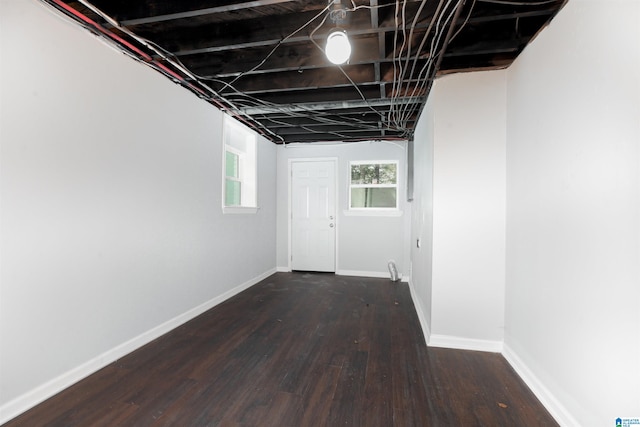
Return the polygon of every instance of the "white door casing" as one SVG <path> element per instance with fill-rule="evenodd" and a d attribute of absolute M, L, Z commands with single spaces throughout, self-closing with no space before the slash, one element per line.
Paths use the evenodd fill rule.
<path fill-rule="evenodd" d="M 335 172 L 337 163 L 333 160 L 306 160 L 291 162 L 290 186 L 291 190 L 290 206 L 291 212 L 290 220 L 291 240 L 291 270 L 329 272 L 335 272 L 336 228 L 336 181 Z"/>

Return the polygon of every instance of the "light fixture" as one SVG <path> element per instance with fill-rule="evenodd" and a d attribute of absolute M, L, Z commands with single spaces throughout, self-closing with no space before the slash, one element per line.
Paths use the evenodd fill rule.
<path fill-rule="evenodd" d="M 345 31 L 338 29 L 330 33 L 328 37 L 325 49 L 325 53 L 330 62 L 338 65 L 344 63 L 349 59 L 351 52 L 351 46 L 349 40 Z"/>

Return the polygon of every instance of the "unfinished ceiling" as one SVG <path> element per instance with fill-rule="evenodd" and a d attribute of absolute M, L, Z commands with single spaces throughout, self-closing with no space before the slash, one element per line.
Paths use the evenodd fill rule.
<path fill-rule="evenodd" d="M 309 0 L 305 1 L 277 0 L 238 1 L 223 0 L 42 0 L 67 14 L 93 32 L 110 40 L 131 56 L 142 61 L 253 128 L 275 143 L 334 141 L 409 139 L 436 76 L 456 72 L 506 68 L 563 6 L 566 0 L 434 0 L 412 1 L 373 0 Z M 341 66 L 330 63 L 323 52 L 327 34 L 338 26 L 346 31 L 353 46 L 350 60 Z"/>

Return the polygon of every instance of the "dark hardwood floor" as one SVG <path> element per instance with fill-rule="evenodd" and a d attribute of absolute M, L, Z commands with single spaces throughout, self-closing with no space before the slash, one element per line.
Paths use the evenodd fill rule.
<path fill-rule="evenodd" d="M 387 280 L 338 276 L 326 274 L 278 273 L 98 372 L 11 421 L 4 426 L 273 426 L 281 427 L 320 426 L 554 426 L 558 425 L 499 354 L 433 348 L 426 347 L 407 285 Z"/>

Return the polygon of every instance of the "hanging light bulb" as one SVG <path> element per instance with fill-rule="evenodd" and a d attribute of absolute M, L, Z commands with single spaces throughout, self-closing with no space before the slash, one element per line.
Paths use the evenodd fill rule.
<path fill-rule="evenodd" d="M 327 58 L 333 63 L 338 65 L 344 63 L 349 59 L 351 52 L 351 46 L 349 40 L 345 31 L 341 30 L 335 30 L 328 35 L 325 51 Z"/>

